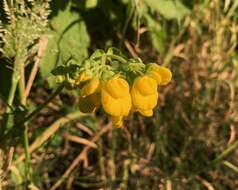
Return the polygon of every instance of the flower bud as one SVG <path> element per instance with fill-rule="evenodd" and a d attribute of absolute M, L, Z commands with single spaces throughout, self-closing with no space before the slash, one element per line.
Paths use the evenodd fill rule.
<path fill-rule="evenodd" d="M 168 84 L 171 80 L 172 79 L 172 75 L 171 71 L 167 68 L 156 64 L 154 63 L 149 66 L 149 73 L 152 77 L 153 78 L 156 80 L 158 85 L 164 85 Z"/>

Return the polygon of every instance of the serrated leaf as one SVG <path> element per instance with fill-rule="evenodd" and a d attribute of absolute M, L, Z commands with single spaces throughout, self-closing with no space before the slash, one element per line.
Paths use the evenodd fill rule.
<path fill-rule="evenodd" d="M 61 59 L 66 60 L 70 57 L 72 57 L 80 62 L 81 61 L 88 56 L 88 52 L 87 49 L 89 46 L 90 40 L 87 32 L 85 23 L 77 12 L 74 12 L 70 10 L 70 5 L 63 11 L 59 11 L 58 15 L 52 19 L 52 25 L 53 27 L 59 35 L 58 44 L 61 54 Z"/>
<path fill-rule="evenodd" d="M 166 18 L 169 19 L 175 19 L 179 20 L 184 16 L 190 12 L 189 9 L 178 0 L 144 0 L 149 7 L 154 10 L 157 11 Z"/>

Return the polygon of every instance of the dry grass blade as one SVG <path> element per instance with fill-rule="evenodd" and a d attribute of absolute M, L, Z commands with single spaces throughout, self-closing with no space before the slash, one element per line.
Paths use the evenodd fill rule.
<path fill-rule="evenodd" d="M 73 112 L 75 113 L 71 113 L 61 118 L 56 121 L 41 134 L 30 146 L 29 148 L 29 152 L 31 153 L 35 150 L 50 138 L 61 126 L 75 119 L 79 118 L 82 114 L 81 112 Z M 23 154 L 18 157 L 18 159 L 12 164 L 17 164 L 24 160 L 25 158 L 25 154 Z"/>
<path fill-rule="evenodd" d="M 4 155 L 4 154 L 0 148 L 0 190 L 1 190 L 1 189 L 3 185 L 3 181 L 6 177 L 8 173 L 8 171 L 10 167 L 13 157 L 14 149 L 13 147 L 10 147 L 8 151 L 7 155 Z"/>
<path fill-rule="evenodd" d="M 166 190 L 172 190 L 172 184 L 171 180 L 167 180 L 166 183 Z"/>
<path fill-rule="evenodd" d="M 80 123 L 77 123 L 76 126 L 77 128 L 85 132 L 91 136 L 93 135 L 93 131 L 91 130 L 87 127 Z"/>
<path fill-rule="evenodd" d="M 199 176 L 196 176 L 196 178 L 200 181 L 201 181 L 202 184 L 209 190 L 216 190 L 214 188 L 210 183 Z"/>
<path fill-rule="evenodd" d="M 27 83 L 26 89 L 24 95 L 25 100 L 26 100 L 29 94 L 33 83 L 36 76 L 37 72 L 39 68 L 41 58 L 43 55 L 45 51 L 46 47 L 48 43 L 48 38 L 44 36 L 45 37 L 41 37 L 39 41 L 39 47 L 36 59 L 35 58 L 35 62 L 30 75 L 29 79 Z"/>
<path fill-rule="evenodd" d="M 227 161 L 223 161 L 223 164 L 234 171 L 238 173 L 238 167 Z"/>
<path fill-rule="evenodd" d="M 230 145 L 235 141 L 236 137 L 236 129 L 234 125 L 232 123 L 230 126 L 230 137 L 228 143 L 228 145 Z"/>
<path fill-rule="evenodd" d="M 72 141 L 77 143 L 86 145 L 92 148 L 95 148 L 96 150 L 97 146 L 95 143 L 94 143 L 86 139 L 73 135 L 66 133 L 65 132 L 64 136 L 67 140 Z"/>
<path fill-rule="evenodd" d="M 71 190 L 73 185 L 74 177 L 75 176 L 70 176 L 68 180 L 67 181 L 66 190 Z"/>
<path fill-rule="evenodd" d="M 59 179 L 50 189 L 51 190 L 55 190 L 63 183 L 66 178 L 68 178 L 71 173 L 78 165 L 81 161 L 85 160 L 85 156 L 86 156 L 88 151 L 90 148 L 89 146 L 85 146 L 83 150 L 80 153 L 74 160 L 72 163 L 64 173 Z M 112 124 L 111 123 L 105 127 L 102 128 L 91 140 L 91 142 L 96 142 L 103 134 L 107 132 L 112 128 Z"/>

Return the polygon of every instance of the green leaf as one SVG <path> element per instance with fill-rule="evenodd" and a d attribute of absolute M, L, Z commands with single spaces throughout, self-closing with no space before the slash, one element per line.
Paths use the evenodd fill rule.
<path fill-rule="evenodd" d="M 91 8 L 95 8 L 97 6 L 98 0 L 86 0 L 85 6 L 87 9 Z"/>
<path fill-rule="evenodd" d="M 87 49 L 89 46 L 90 41 L 89 36 L 87 32 L 85 23 L 78 13 L 70 10 L 70 5 L 63 11 L 59 11 L 58 15 L 57 16 L 53 18 L 52 23 L 53 28 L 56 30 L 59 35 L 58 44 L 60 51 L 63 60 L 67 60 L 68 58 L 72 56 L 72 57 L 80 62 L 81 61 L 88 56 L 88 52 Z"/>
<path fill-rule="evenodd" d="M 157 11 L 166 18 L 169 19 L 175 19 L 179 20 L 184 16 L 190 12 L 188 8 L 183 5 L 179 0 L 144 0 L 149 7 L 153 10 Z"/>
<path fill-rule="evenodd" d="M 52 18 L 51 23 L 53 30 L 48 36 L 49 40 L 45 53 L 42 59 L 41 58 L 40 70 L 42 77 L 47 79 L 48 82 L 54 86 L 55 83 L 52 77 L 51 71 L 58 66 L 63 64 L 71 57 L 79 66 L 88 55 L 88 48 L 90 43 L 90 39 L 87 31 L 85 23 L 78 13 L 71 11 L 71 7 L 70 3 L 65 10 L 60 10 L 56 16 Z"/>
<path fill-rule="evenodd" d="M 57 40 L 58 38 L 57 33 L 53 32 L 52 33 L 48 35 L 48 42 L 47 47 L 43 56 L 41 60 L 40 68 L 40 72 L 43 78 L 47 79 L 47 78 L 51 76 L 51 72 L 56 66 L 59 61 L 59 50 L 57 46 Z"/>
<path fill-rule="evenodd" d="M 152 43 L 155 49 L 159 52 L 163 52 L 164 48 L 164 31 L 163 31 L 161 26 L 160 23 L 148 14 L 147 14 L 144 16 L 147 22 L 147 25 L 150 32 L 149 33 L 151 40 Z"/>

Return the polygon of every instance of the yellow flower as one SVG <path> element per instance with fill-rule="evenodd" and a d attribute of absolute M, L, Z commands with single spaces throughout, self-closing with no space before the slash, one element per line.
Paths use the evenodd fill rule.
<path fill-rule="evenodd" d="M 82 82 L 84 82 L 92 78 L 91 74 L 90 76 L 86 71 L 82 71 L 84 72 L 81 72 L 78 78 L 76 79 L 75 84 L 78 85 Z"/>
<path fill-rule="evenodd" d="M 131 94 L 133 107 L 136 111 L 138 111 L 143 115 L 148 117 L 153 115 L 153 108 L 156 106 L 158 98 L 157 85 L 157 81 L 146 74 L 135 79 L 131 90 Z"/>
<path fill-rule="evenodd" d="M 80 111 L 82 111 L 84 113 L 88 113 L 93 112 L 96 108 L 100 106 L 101 102 L 100 89 L 100 80 L 97 78 L 89 81 L 85 84 L 84 85 L 81 90 L 80 93 L 79 105 Z"/>
<path fill-rule="evenodd" d="M 121 127 L 123 124 L 123 116 L 112 116 L 112 120 L 113 124 L 117 127 Z"/>
<path fill-rule="evenodd" d="M 155 79 L 158 85 L 162 83 L 162 79 L 160 74 L 157 72 L 153 70 L 151 71 L 150 71 L 149 75 L 154 79 Z"/>
<path fill-rule="evenodd" d="M 171 80 L 172 79 L 172 75 L 171 71 L 167 68 L 162 66 L 160 66 L 156 64 L 152 64 L 150 65 L 151 71 L 149 73 L 151 76 L 152 77 L 156 80 L 158 85 L 164 85 L 168 84 Z"/>
<path fill-rule="evenodd" d="M 95 111 L 96 108 L 100 106 L 101 102 L 100 99 L 101 101 L 100 93 L 96 93 L 92 94 L 88 96 L 83 98 L 84 97 L 80 97 L 79 102 L 79 108 L 81 112 L 85 113 L 89 113 Z"/>
<path fill-rule="evenodd" d="M 128 115 L 131 108 L 131 99 L 129 90 L 129 86 L 126 80 L 123 79 L 118 77 L 116 77 L 107 81 L 102 87 L 101 91 L 101 95 L 102 105 L 104 109 L 109 115 L 113 116 L 113 120 L 114 124 L 119 126 L 122 125 L 123 116 L 127 116 Z"/>
<path fill-rule="evenodd" d="M 80 94 L 83 98 L 84 97 L 88 96 L 94 93 L 99 91 L 100 89 L 100 81 L 97 77 L 96 79 L 93 79 L 86 83 L 82 88 L 80 92 Z"/>

